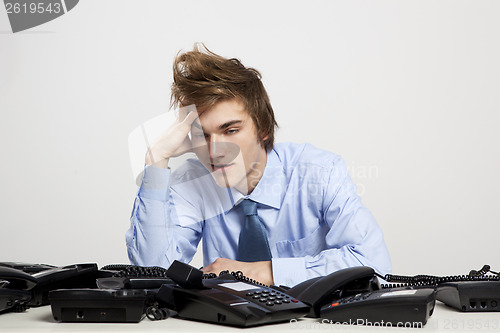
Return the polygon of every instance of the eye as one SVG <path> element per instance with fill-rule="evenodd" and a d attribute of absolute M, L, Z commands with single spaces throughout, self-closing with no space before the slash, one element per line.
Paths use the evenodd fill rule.
<path fill-rule="evenodd" d="M 239 129 L 233 128 L 232 129 L 228 129 L 226 132 L 226 134 L 230 134 L 229 135 L 238 133 L 239 131 Z"/>

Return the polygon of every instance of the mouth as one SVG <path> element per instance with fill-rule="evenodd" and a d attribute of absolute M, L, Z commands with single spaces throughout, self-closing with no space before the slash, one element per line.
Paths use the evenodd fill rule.
<path fill-rule="evenodd" d="M 234 163 L 230 163 L 228 164 L 209 164 L 210 168 L 212 171 L 213 172 L 220 171 L 224 171 L 226 170 L 233 165 L 234 165 Z"/>

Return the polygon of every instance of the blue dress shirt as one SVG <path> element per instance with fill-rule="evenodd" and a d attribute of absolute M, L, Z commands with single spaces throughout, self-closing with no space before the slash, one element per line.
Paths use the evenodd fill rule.
<path fill-rule="evenodd" d="M 126 234 L 126 241 L 130 261 L 135 265 L 169 267 L 174 260 L 190 262 L 196 252 L 199 241 L 203 239 L 204 266 L 219 258 L 236 259 L 239 235 L 244 218 L 239 210 L 233 208 L 244 199 L 248 198 L 258 203 L 258 214 L 265 226 L 272 255 L 272 269 L 275 284 L 293 286 L 305 280 L 351 266 L 370 266 L 383 275 L 391 272 L 391 263 L 382 232 L 371 213 L 363 205 L 341 157 L 307 144 L 278 143 L 268 153 L 266 166 L 260 181 L 250 195 L 245 196 L 232 188 L 218 187 L 210 174 L 197 159 L 190 159 L 175 171 L 147 166 L 145 170 L 141 186 L 134 203 L 130 227 Z"/>

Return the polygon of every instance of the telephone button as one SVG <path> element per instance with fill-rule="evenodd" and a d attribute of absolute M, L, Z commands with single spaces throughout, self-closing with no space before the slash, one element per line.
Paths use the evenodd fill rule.
<path fill-rule="evenodd" d="M 260 294 L 263 292 L 259 290 L 260 291 L 255 291 L 255 294 Z"/>
<path fill-rule="evenodd" d="M 260 298 L 259 301 L 262 302 L 267 302 L 267 298 Z"/>
<path fill-rule="evenodd" d="M 267 293 L 262 293 L 263 298 L 264 297 L 268 297 L 270 295 Z"/>
<path fill-rule="evenodd" d="M 273 302 L 267 302 L 266 305 L 271 306 L 275 305 L 274 304 Z"/>
<path fill-rule="evenodd" d="M 289 299 L 285 299 L 284 298 L 283 303 L 290 303 L 290 300 Z"/>
<path fill-rule="evenodd" d="M 284 298 L 281 296 L 276 296 L 277 301 L 278 300 L 282 300 Z"/>
<path fill-rule="evenodd" d="M 273 301 L 277 298 L 271 296 L 267 298 L 271 301 Z"/>
<path fill-rule="evenodd" d="M 294 299 L 292 299 L 290 300 L 294 303 L 298 303 L 298 300 Z"/>
<path fill-rule="evenodd" d="M 260 295 L 253 295 L 252 298 L 255 299 L 260 299 Z"/>
<path fill-rule="evenodd" d="M 279 304 L 277 305 L 282 304 L 282 301 L 278 300 L 277 300 L 273 302 L 275 303 L 273 304 Z"/>
<path fill-rule="evenodd" d="M 246 293 L 246 296 L 252 296 L 255 294 L 253 292 L 250 292 Z"/>

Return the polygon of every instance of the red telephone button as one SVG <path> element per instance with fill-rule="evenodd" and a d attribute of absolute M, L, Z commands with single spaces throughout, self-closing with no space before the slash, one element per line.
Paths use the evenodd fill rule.
<path fill-rule="evenodd" d="M 339 305 L 338 301 L 337 303 L 332 303 L 331 307 L 332 306 L 333 307 Z"/>
<path fill-rule="evenodd" d="M 298 303 L 298 300 L 294 299 L 290 300 L 294 303 Z"/>

